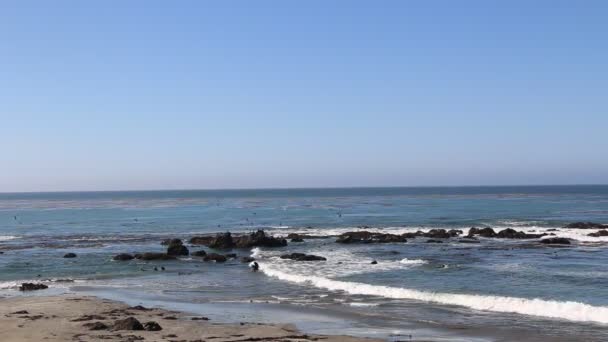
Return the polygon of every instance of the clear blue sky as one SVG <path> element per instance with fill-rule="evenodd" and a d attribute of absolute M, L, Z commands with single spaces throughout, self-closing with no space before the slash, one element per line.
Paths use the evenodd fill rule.
<path fill-rule="evenodd" d="M 2 1 L 0 9 L 0 191 L 345 186 L 608 183 L 608 1 L 84 1 Z"/>

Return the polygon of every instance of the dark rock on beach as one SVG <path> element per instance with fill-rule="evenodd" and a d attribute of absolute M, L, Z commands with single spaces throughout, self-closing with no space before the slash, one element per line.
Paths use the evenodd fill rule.
<path fill-rule="evenodd" d="M 144 330 L 149 331 L 161 331 L 162 329 L 162 328 L 157 322 L 151 321 L 150 322 L 146 322 L 144 325 Z"/>
<path fill-rule="evenodd" d="M 144 330 L 144 327 L 136 318 L 132 317 L 128 317 L 128 318 L 120 320 L 115 321 L 114 325 L 113 326 L 113 330 Z"/>
<path fill-rule="evenodd" d="M 210 253 L 206 255 L 203 260 L 206 261 L 214 261 L 219 263 L 228 261 L 227 260 L 227 257 L 223 255 L 215 253 Z"/>
<path fill-rule="evenodd" d="M 44 284 L 38 283 L 22 283 L 22 284 L 19 288 L 20 291 L 30 291 L 46 289 L 48 288 L 48 286 Z"/>
<path fill-rule="evenodd" d="M 320 256 L 304 254 L 305 253 L 293 253 L 289 254 L 285 254 L 280 256 L 281 259 L 289 259 L 297 261 L 324 261 L 327 259 L 325 258 Z"/>
<path fill-rule="evenodd" d="M 546 244 L 559 244 L 570 245 L 571 243 L 569 239 L 565 238 L 546 238 L 548 239 L 544 239 L 540 240 L 541 243 Z"/>
<path fill-rule="evenodd" d="M 87 328 L 87 329 L 92 331 L 107 330 L 110 328 L 105 324 L 101 322 L 90 322 L 92 323 L 87 323 L 83 324 L 83 327 Z"/>
<path fill-rule="evenodd" d="M 608 236 L 608 230 L 600 230 L 594 233 L 589 233 L 588 236 L 595 237 L 597 237 Z"/>
<path fill-rule="evenodd" d="M 178 256 L 185 256 L 189 255 L 189 251 L 187 247 L 183 245 L 182 241 L 179 239 L 171 239 L 168 245 L 167 251 L 167 255 Z"/>
<path fill-rule="evenodd" d="M 564 228 L 583 229 L 608 229 L 608 225 L 607 224 L 603 224 L 591 222 L 574 222 L 564 226 Z"/>
<path fill-rule="evenodd" d="M 78 256 L 74 253 L 68 253 L 64 255 L 63 258 L 75 258 Z"/>
<path fill-rule="evenodd" d="M 130 254 L 125 253 L 121 253 L 113 257 L 113 260 L 118 261 L 128 261 L 134 259 L 134 256 Z"/>

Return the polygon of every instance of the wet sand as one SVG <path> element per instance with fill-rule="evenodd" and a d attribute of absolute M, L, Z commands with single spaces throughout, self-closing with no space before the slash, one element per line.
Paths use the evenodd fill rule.
<path fill-rule="evenodd" d="M 22 297 L 0 298 L 0 338 L 3 342 L 22 341 L 189 341 L 229 341 L 234 342 L 257 341 L 275 341 L 298 342 L 313 341 L 343 342 L 377 341 L 376 340 L 345 336 L 329 336 L 304 334 L 291 325 L 274 325 L 243 322 L 239 324 L 216 324 L 201 316 L 193 316 L 189 314 L 153 308 L 133 307 L 118 302 L 86 296 L 62 295 L 45 297 L 32 296 Z M 132 316 L 147 329 L 158 329 L 157 325 L 145 323 L 156 322 L 162 330 L 151 331 L 143 330 L 122 330 L 119 322 Z M 122 322 L 128 329 L 138 326 L 132 322 Z"/>

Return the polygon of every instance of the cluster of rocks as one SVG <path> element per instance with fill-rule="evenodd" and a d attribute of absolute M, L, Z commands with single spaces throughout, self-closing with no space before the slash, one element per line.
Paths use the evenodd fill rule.
<path fill-rule="evenodd" d="M 89 330 L 96 331 L 103 330 L 124 331 L 122 330 L 133 331 L 161 331 L 162 327 L 158 323 L 153 321 L 147 322 L 143 324 L 140 321 L 133 317 L 128 317 L 128 318 L 117 320 L 114 323 L 111 327 L 102 322 L 97 322 L 85 323 L 83 326 Z"/>
<path fill-rule="evenodd" d="M 542 237 L 548 235 L 544 233 L 542 234 L 529 234 L 522 231 L 517 231 L 511 228 L 507 228 L 496 233 L 493 229 L 488 227 L 480 229 L 474 227 L 469 229 L 468 236 L 471 237 L 478 235 L 483 237 L 492 238 L 518 239 L 534 239 Z"/>
<path fill-rule="evenodd" d="M 402 235 L 383 233 L 378 233 L 366 231 L 358 231 L 354 232 L 347 232 L 342 234 L 337 237 L 336 243 L 350 244 L 351 243 L 390 243 L 407 242 L 406 237 Z"/>
<path fill-rule="evenodd" d="M 328 260 L 324 257 L 319 256 L 315 255 L 300 253 L 293 253 L 289 254 L 285 254 L 280 256 L 281 259 L 289 259 L 297 261 L 324 261 Z"/>
<path fill-rule="evenodd" d="M 48 286 L 44 284 L 40 283 L 22 283 L 20 287 L 19 288 L 20 291 L 32 291 L 46 289 L 48 288 Z"/>
<path fill-rule="evenodd" d="M 257 231 L 246 235 L 234 236 L 229 232 L 221 233 L 214 236 L 200 236 L 191 238 L 189 242 L 193 245 L 203 245 L 211 248 L 218 249 L 246 248 L 259 247 L 284 247 L 288 245 L 286 239 L 273 237 L 265 234 L 264 230 L 259 230 Z"/>

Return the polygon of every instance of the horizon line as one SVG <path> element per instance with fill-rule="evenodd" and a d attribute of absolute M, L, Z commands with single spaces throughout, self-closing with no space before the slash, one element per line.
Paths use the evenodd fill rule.
<path fill-rule="evenodd" d="M 527 184 L 505 185 L 423 185 L 415 186 L 401 185 L 379 186 L 346 186 L 324 187 L 264 187 L 222 188 L 193 188 L 139 189 L 122 189 L 100 190 L 61 190 L 39 191 L 0 191 L 0 194 L 35 194 L 58 193 L 94 193 L 127 192 L 158 192 L 181 191 L 236 191 L 257 190 L 261 191 L 278 190 L 330 190 L 353 189 L 388 189 L 411 188 L 471 188 L 492 187 L 496 188 L 505 187 L 562 187 L 585 186 L 608 186 L 608 184 Z"/>

